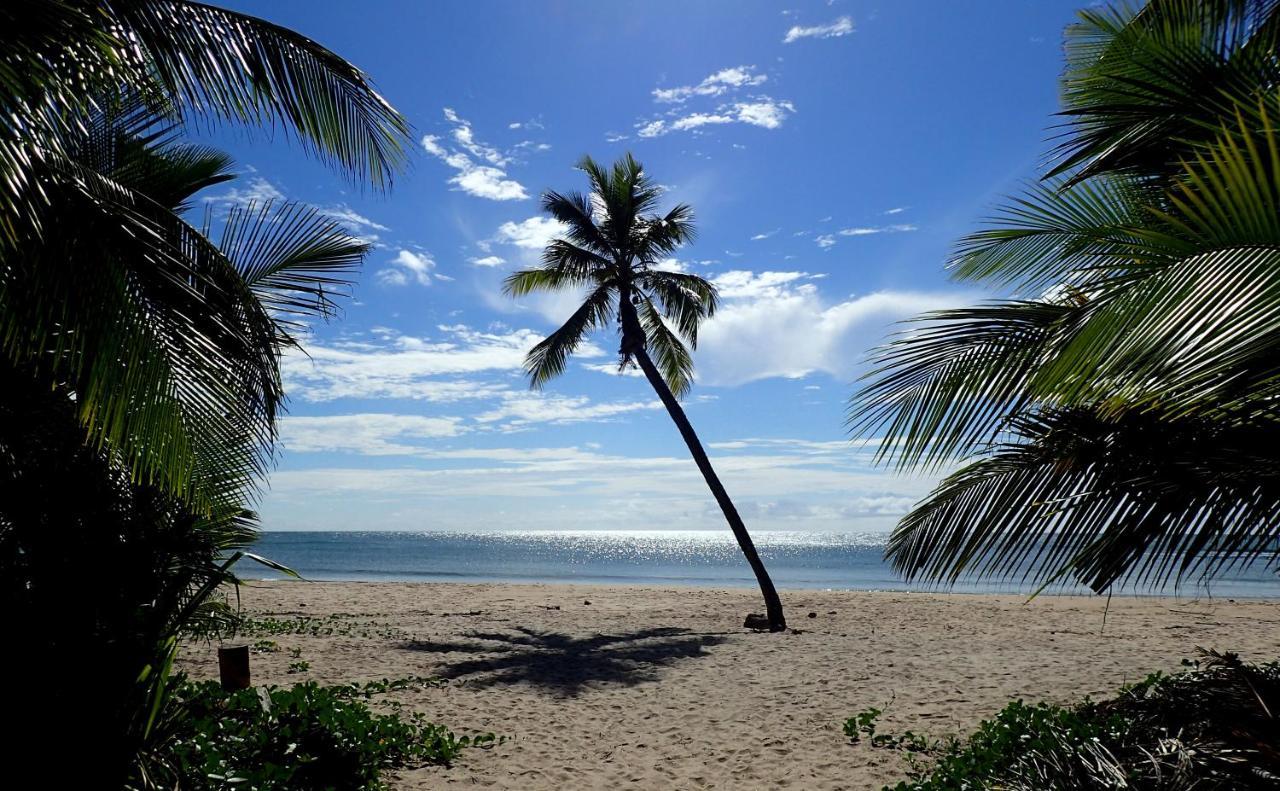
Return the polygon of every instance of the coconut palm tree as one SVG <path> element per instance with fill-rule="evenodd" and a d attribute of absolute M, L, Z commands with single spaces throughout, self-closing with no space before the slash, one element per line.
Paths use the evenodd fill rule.
<path fill-rule="evenodd" d="M 1120 581 L 1153 585 L 1202 579 L 1254 562 L 1276 563 L 1280 526 L 1280 242 L 1280 5 L 1249 0 L 1154 0 L 1142 7 L 1090 9 L 1068 31 L 1064 93 L 1065 134 L 1049 174 L 997 215 L 991 226 L 962 240 L 950 265 L 959 278 L 1014 289 L 1016 298 L 927 315 L 876 354 L 874 369 L 850 405 L 853 433 L 881 439 L 881 457 L 903 468 L 938 469 L 962 464 L 902 520 L 889 541 L 888 556 L 905 575 L 952 582 L 961 574 L 1021 575 L 1042 585 L 1073 578 L 1101 593 Z"/>
<path fill-rule="evenodd" d="M 590 194 L 546 192 L 542 200 L 543 209 L 565 226 L 564 238 L 552 240 L 544 250 L 542 267 L 512 273 L 504 282 L 507 294 L 517 297 L 540 291 L 586 289 L 584 301 L 562 326 L 532 348 L 524 363 L 534 389 L 563 372 L 570 356 L 589 333 L 615 324 L 620 337 L 619 367 L 638 366 L 668 411 L 722 511 L 762 590 L 770 631 L 786 629 L 781 601 L 740 517 L 678 400 L 690 390 L 694 378 L 690 348 L 696 348 L 699 325 L 716 312 L 717 294 L 714 285 L 700 277 L 663 267 L 661 263 L 694 238 L 693 211 L 682 203 L 661 216 L 654 214 L 662 191 L 645 175 L 640 164 L 629 154 L 607 169 L 586 156 L 577 166 L 588 175 Z"/>
<path fill-rule="evenodd" d="M 405 161 L 406 121 L 377 94 L 361 71 L 305 36 L 254 17 L 187 0 L 27 0 L 0 4 L 0 357 L 73 391 L 91 441 L 112 445 L 138 477 L 198 504 L 240 494 L 245 478 L 225 478 L 227 470 L 263 469 L 269 454 L 280 390 L 275 384 L 269 325 L 261 312 L 248 311 L 237 324 L 224 322 L 251 287 L 234 270 L 230 257 L 207 240 L 154 180 L 165 175 L 117 166 L 122 148 L 145 144 L 159 115 L 170 120 L 169 138 L 187 124 L 237 123 L 286 129 L 310 151 L 357 180 L 385 188 Z M 318 270 L 298 279 L 288 269 L 253 272 L 258 284 L 289 285 L 293 295 L 274 307 L 328 308 L 331 287 Z M 246 233 L 246 225 L 270 226 L 245 214 L 231 224 L 228 238 L 250 247 L 271 237 Z M 214 160 L 189 150 L 186 176 L 206 167 L 206 184 L 226 177 Z M 314 221 L 279 204 L 269 210 L 287 227 Z M 223 442 L 236 422 L 256 437 L 250 444 Z M 113 141 L 136 138 L 115 148 L 94 136 L 112 116 Z M 237 391 L 222 385 L 228 373 L 246 385 Z M 96 253 L 87 258 L 65 248 L 75 243 Z"/>
<path fill-rule="evenodd" d="M 201 190 L 233 178 L 231 160 L 217 150 L 184 144 L 169 117 L 135 101 L 95 113 L 78 138 L 65 140 L 67 160 L 115 185 L 118 199 L 163 234 L 139 246 L 132 229 L 81 211 L 83 192 L 50 192 L 44 208 L 60 229 L 18 255 L 5 256 L 0 301 L 5 321 L 25 330 L 8 348 L 23 350 L 16 361 L 0 355 L 0 360 L 0 552 L 0 600 L 24 649 L 9 662 L 23 678 L 47 674 L 64 680 L 48 689 L 27 685 L 13 694 L 34 725 L 23 732 L 36 740 L 56 726 L 54 713 L 82 705 L 82 726 L 95 735 L 82 761 L 63 771 L 68 782 L 119 787 L 133 762 L 161 737 L 156 718 L 172 715 L 165 682 L 180 636 L 231 622 L 210 594 L 234 581 L 232 565 L 256 536 L 256 517 L 246 508 L 268 463 L 276 416 L 284 404 L 278 358 L 295 343 L 295 321 L 332 314 L 335 297 L 369 248 L 323 212 L 296 203 L 236 206 L 189 225 L 182 216 Z M 85 405 L 112 403 L 90 389 L 104 381 L 122 381 L 130 398 L 118 400 L 116 421 L 129 427 L 128 442 L 84 442 Z M 186 478 L 151 481 L 139 471 L 132 443 L 163 443 L 145 448 Z"/>

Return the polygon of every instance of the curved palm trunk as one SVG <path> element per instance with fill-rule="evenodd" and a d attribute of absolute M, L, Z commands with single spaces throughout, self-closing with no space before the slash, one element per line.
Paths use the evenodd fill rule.
<path fill-rule="evenodd" d="M 747 530 L 728 494 L 718 477 L 692 426 L 679 403 L 643 348 L 632 350 L 633 355 L 677 426 L 707 484 L 720 507 L 741 549 L 756 577 L 765 601 L 770 631 L 784 631 L 786 627 L 781 601 Z"/>

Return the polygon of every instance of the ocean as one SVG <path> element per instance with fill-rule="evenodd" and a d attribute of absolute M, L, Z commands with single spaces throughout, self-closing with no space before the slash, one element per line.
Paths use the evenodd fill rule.
<path fill-rule="evenodd" d="M 309 580 L 587 583 L 751 587 L 756 583 L 731 534 L 727 531 L 592 531 L 540 532 L 264 532 L 252 551 L 290 567 Z M 752 536 L 777 587 L 799 589 L 923 591 L 938 589 L 925 583 L 905 583 L 883 559 L 884 535 L 762 531 Z M 1258 564 L 1250 569 L 1234 571 L 1208 585 L 1185 583 L 1180 590 L 1122 589 L 1118 593 L 1255 598 L 1280 596 L 1280 576 Z M 1027 593 L 1033 587 L 1014 579 L 978 580 L 966 579 L 946 590 L 974 593 Z M 237 570 L 246 579 L 277 579 L 283 575 L 244 559 Z M 1053 593 L 1088 593 L 1084 588 L 1060 585 Z"/>

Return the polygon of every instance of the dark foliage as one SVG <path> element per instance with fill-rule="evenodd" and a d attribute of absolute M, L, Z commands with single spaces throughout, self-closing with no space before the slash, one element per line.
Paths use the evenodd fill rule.
<path fill-rule="evenodd" d="M 8 619 L 10 688 L 8 704 L 22 714 L 23 725 L 8 736 L 14 754 L 38 754 L 69 724 L 89 736 L 76 747 L 77 760 L 59 768 L 61 781 L 94 781 L 81 787 L 117 787 L 150 738 L 155 701 L 162 697 L 168 665 L 179 631 L 210 633 L 228 624 L 231 613 L 225 602 L 207 596 L 218 585 L 231 579 L 222 554 L 249 541 L 252 536 L 245 512 L 200 517 L 157 488 L 132 483 L 126 470 L 103 449 L 87 446 L 71 397 L 6 366 L 0 395 L 0 606 Z"/>

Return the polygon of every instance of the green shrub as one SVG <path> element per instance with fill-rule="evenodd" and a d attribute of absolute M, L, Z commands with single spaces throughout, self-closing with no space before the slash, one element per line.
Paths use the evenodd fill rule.
<path fill-rule="evenodd" d="M 193 791 L 222 791 L 226 789 L 317 791 L 324 789 L 383 789 L 381 775 L 386 769 L 430 763 L 449 765 L 464 748 L 496 742 L 494 735 L 459 736 L 444 727 L 426 722 L 420 714 L 378 713 L 354 698 L 403 687 L 389 680 L 368 685 L 320 686 L 312 681 L 283 688 L 269 687 L 225 693 L 216 682 L 179 682 L 173 693 L 183 713 L 166 744 L 160 767 L 179 787 Z"/>
<path fill-rule="evenodd" d="M 932 742 L 909 731 L 901 736 L 876 732 L 877 709 L 869 709 L 844 722 L 844 731 L 855 743 L 868 736 L 871 745 L 926 753 L 928 763 L 909 755 L 908 779 L 885 791 L 1104 791 L 1126 789 L 1229 791 L 1280 788 L 1280 721 L 1273 713 L 1280 710 L 1280 664 L 1248 665 L 1235 655 L 1207 651 L 1187 672 L 1171 676 L 1157 673 L 1121 690 L 1115 698 L 1095 703 L 1088 701 L 1069 707 L 1012 702 L 967 738 Z"/>

